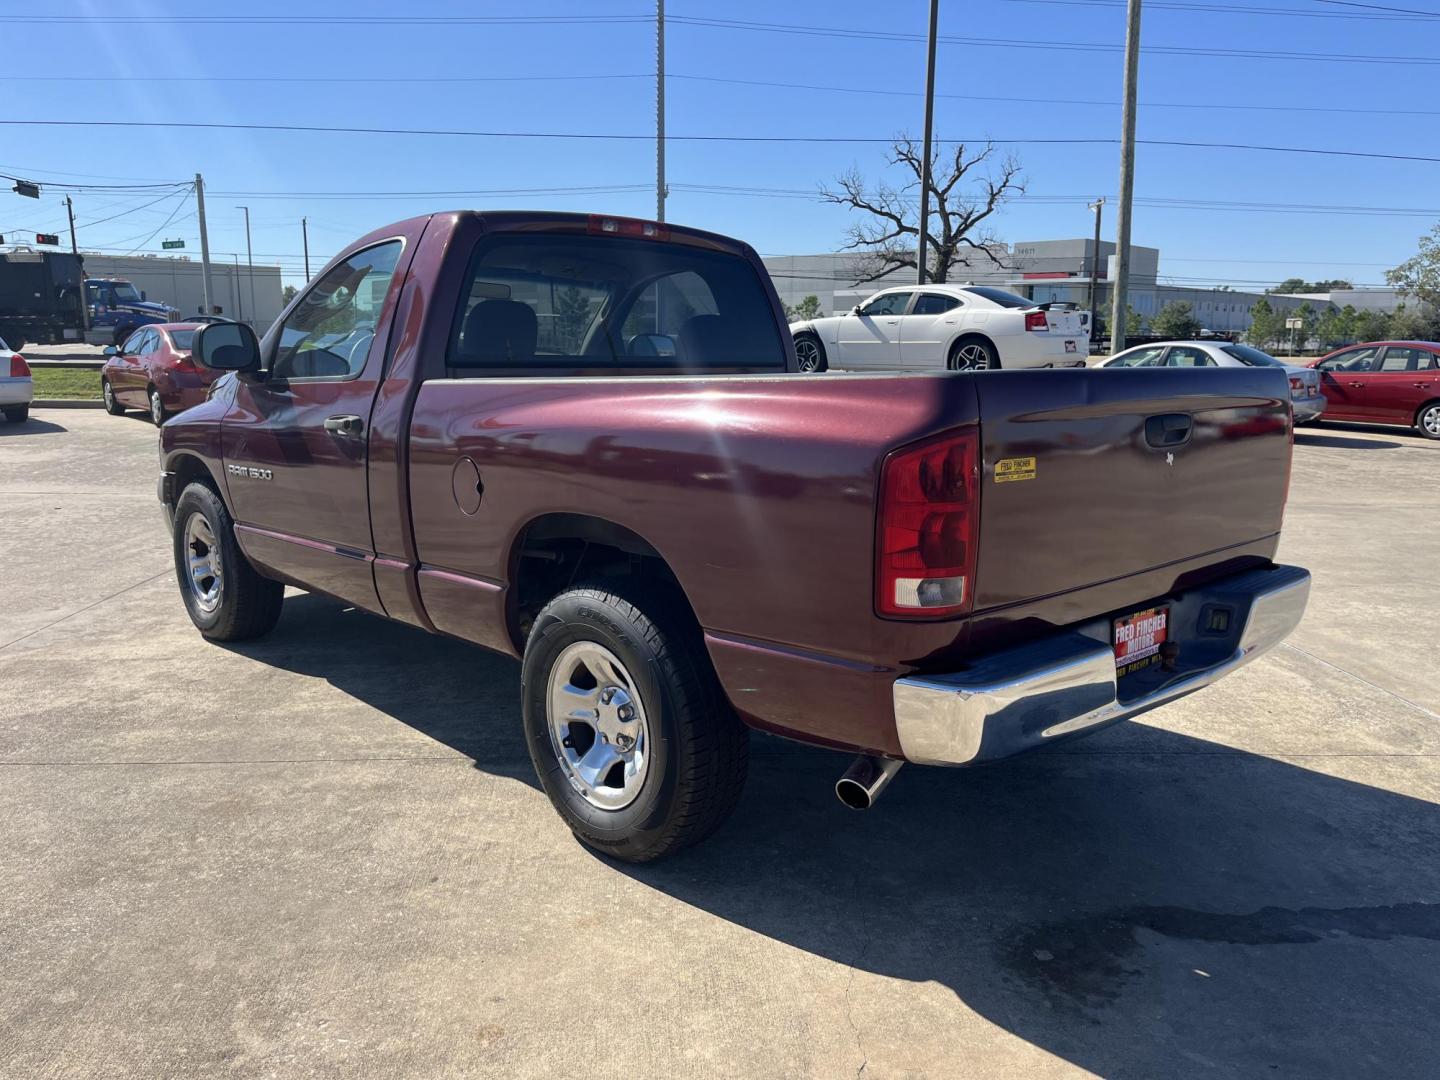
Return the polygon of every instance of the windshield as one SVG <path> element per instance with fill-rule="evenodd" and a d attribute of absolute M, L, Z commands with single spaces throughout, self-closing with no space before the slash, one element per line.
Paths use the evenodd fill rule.
<path fill-rule="evenodd" d="M 114 282 L 112 287 L 115 298 L 118 302 L 140 302 L 142 298 L 131 282 Z"/>
<path fill-rule="evenodd" d="M 1223 345 L 1223 351 L 1248 366 L 1285 367 L 1285 363 L 1255 348 L 1241 344 Z"/>
<path fill-rule="evenodd" d="M 184 330 L 173 330 L 169 332 L 171 338 L 175 349 L 179 351 L 190 351 L 192 348 L 192 343 L 195 332 L 194 330 L 186 329 Z"/>
<path fill-rule="evenodd" d="M 1034 302 L 1018 295 L 997 288 L 967 286 L 966 291 L 995 303 L 1003 308 L 1028 308 L 1036 306 Z"/>

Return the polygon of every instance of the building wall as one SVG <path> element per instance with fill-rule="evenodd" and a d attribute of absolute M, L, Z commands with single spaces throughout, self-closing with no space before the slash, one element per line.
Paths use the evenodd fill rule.
<path fill-rule="evenodd" d="M 118 257 L 82 252 L 87 277 L 129 280 L 152 301 L 167 303 L 187 316 L 198 314 L 203 304 L 202 268 L 198 258 L 134 256 Z M 243 264 L 211 262 L 212 305 L 218 305 L 224 315 L 249 322 L 262 334 L 280 313 L 282 290 L 280 267 L 255 265 L 253 269 L 254 300 L 252 305 L 250 270 Z"/>

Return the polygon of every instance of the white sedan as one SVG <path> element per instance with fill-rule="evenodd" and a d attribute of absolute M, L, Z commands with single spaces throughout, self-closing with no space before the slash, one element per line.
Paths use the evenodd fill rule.
<path fill-rule="evenodd" d="M 32 376 L 29 366 L 20 354 L 9 349 L 4 341 L 0 339 L 0 411 L 10 423 L 22 423 L 28 418 L 30 404 L 34 397 Z"/>
<path fill-rule="evenodd" d="M 1295 422 L 1302 423 L 1313 421 L 1324 412 L 1326 401 L 1321 389 L 1319 374 L 1309 367 L 1287 363 L 1248 345 L 1217 341 L 1179 341 L 1140 345 L 1113 356 L 1097 364 L 1099 368 L 1206 367 L 1277 367 L 1287 372 Z"/>
<path fill-rule="evenodd" d="M 846 314 L 790 324 L 801 371 L 823 371 L 833 367 L 849 370 L 960 370 L 1085 366 L 1088 340 L 1082 315 L 1063 304 L 1039 304 L 996 287 L 939 284 L 890 288 L 877 293 Z"/>

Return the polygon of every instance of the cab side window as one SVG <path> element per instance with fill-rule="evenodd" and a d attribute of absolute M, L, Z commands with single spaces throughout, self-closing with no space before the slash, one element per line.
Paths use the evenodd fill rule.
<path fill-rule="evenodd" d="M 918 299 L 911 313 L 915 315 L 939 315 L 959 307 L 962 302 L 957 298 L 938 294 L 922 293 Z"/>
<path fill-rule="evenodd" d="M 1323 363 L 1322 370 L 1332 371 L 1367 372 L 1373 368 L 1379 349 L 1375 347 L 1365 347 L 1344 352 Z"/>
<path fill-rule="evenodd" d="M 875 299 L 861 308 L 860 314 L 866 317 L 903 315 L 912 294 L 908 292 L 886 294 Z"/>
<path fill-rule="evenodd" d="M 138 355 L 141 351 L 145 339 L 147 335 L 148 331 L 142 329 L 136 331 L 124 342 L 119 351 L 123 354 L 128 355 Z"/>
<path fill-rule="evenodd" d="M 1421 367 L 1426 359 L 1430 358 L 1431 354 L 1418 348 L 1390 346 L 1386 349 L 1379 370 L 1386 372 L 1414 371 Z"/>
<path fill-rule="evenodd" d="M 1213 358 L 1204 350 L 1192 347 L 1170 347 L 1166 360 L 1166 366 L 1173 367 L 1210 367 L 1217 366 Z"/>
<path fill-rule="evenodd" d="M 357 377 L 365 366 L 404 241 L 394 239 L 357 252 L 335 266 L 314 283 L 293 308 L 281 328 L 272 368 L 273 377 L 340 380 Z"/>
<path fill-rule="evenodd" d="M 1121 355 L 1107 367 L 1143 367 L 1156 366 L 1164 351 L 1164 346 L 1151 346 L 1137 349 Z"/>

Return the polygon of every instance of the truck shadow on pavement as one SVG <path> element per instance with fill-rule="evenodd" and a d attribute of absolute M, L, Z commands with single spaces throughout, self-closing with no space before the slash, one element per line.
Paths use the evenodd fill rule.
<path fill-rule="evenodd" d="M 906 767 L 872 812 L 841 807 L 831 788 L 848 757 L 757 734 L 748 784 L 735 816 L 705 843 L 653 867 L 597 862 L 720 919 L 846 967 L 906 982 L 939 984 L 996 1027 L 1100 1076 L 1433 1076 L 1440 1037 L 1440 808 L 1428 801 L 1134 722 L 1009 763 L 971 771 Z M 318 677 L 472 759 L 478 769 L 535 784 L 519 723 L 518 666 L 513 660 L 356 612 L 321 596 L 290 597 L 273 637 L 234 648 L 263 662 Z M 933 1002 L 911 1011 L 907 995 L 863 981 L 852 983 L 844 1001 L 857 1041 L 856 1064 L 875 1076 L 927 1069 L 866 1053 L 867 1031 L 887 1046 L 927 1047 L 937 1076 L 985 1052 L 972 1043 L 973 1025 L 937 1031 Z M 1398 784 L 1426 759 L 1327 757 L 1328 768 Z"/>
<path fill-rule="evenodd" d="M 33 416 L 23 422 L 17 423 L 0 418 L 0 437 L 11 435 L 23 435 L 52 434 L 66 432 L 67 428 L 59 424 L 46 420 L 39 419 Z"/>
<path fill-rule="evenodd" d="M 1350 438 L 1345 436 L 1307 431 L 1297 431 L 1294 437 L 1295 445 L 1365 450 L 1378 450 L 1403 448 L 1404 444 L 1386 440 Z"/>
<path fill-rule="evenodd" d="M 766 738 L 756 738 L 750 782 L 738 813 L 714 838 L 668 863 L 620 869 L 657 890 L 798 949 L 877 975 L 949 987 L 966 1006 L 1008 1032 L 1098 1075 L 1434 1076 L 1440 1039 L 1440 812 L 1434 804 L 1137 723 L 1024 759 L 974 771 L 904 768 L 874 810 L 861 814 L 841 807 L 830 790 L 846 758 Z M 861 1065 L 867 1025 L 889 1045 L 935 1046 L 934 1009 L 910 1019 L 893 993 L 868 1003 L 863 981 L 846 993 Z M 954 1031 L 950 1056 L 932 1061 L 940 1070 L 971 1057 L 966 1028 Z M 916 1061 L 870 1059 L 877 1075 L 924 1073 Z M 1394 762 L 1363 766 L 1389 776 Z M 1326 763 L 1356 770 L 1353 758 Z"/>

